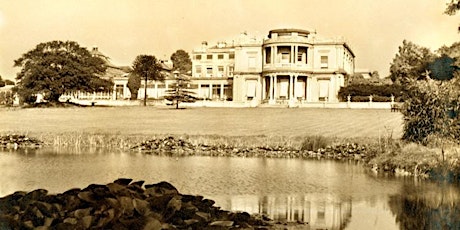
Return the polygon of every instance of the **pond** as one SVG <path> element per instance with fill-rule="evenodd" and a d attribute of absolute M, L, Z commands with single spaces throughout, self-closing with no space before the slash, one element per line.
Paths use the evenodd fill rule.
<path fill-rule="evenodd" d="M 36 151 L 0 151 L 0 198 L 17 190 L 30 191 L 39 188 L 47 189 L 51 193 L 60 193 L 75 187 L 82 188 L 93 183 L 107 184 L 122 176 L 152 183 L 163 181 L 171 182 L 181 193 L 204 196 L 216 201 L 216 205 L 224 209 L 266 214 L 275 220 L 304 222 L 304 229 L 460 229 L 460 190 L 457 186 L 421 181 L 411 178 L 400 178 L 374 174 L 358 163 L 325 160 L 274 159 L 252 158 L 184 157 L 180 158 L 148 155 L 118 151 L 81 151 L 42 149 Z"/>

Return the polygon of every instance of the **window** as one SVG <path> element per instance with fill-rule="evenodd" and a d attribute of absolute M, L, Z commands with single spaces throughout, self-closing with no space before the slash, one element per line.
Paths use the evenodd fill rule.
<path fill-rule="evenodd" d="M 201 55 L 195 55 L 195 60 L 201 60 Z"/>
<path fill-rule="evenodd" d="M 219 54 L 218 57 L 219 60 L 221 60 L 225 57 L 224 56 L 223 54 Z"/>
<path fill-rule="evenodd" d="M 223 77 L 224 75 L 224 66 L 218 66 L 218 77 Z"/>
<path fill-rule="evenodd" d="M 327 69 L 328 67 L 328 56 L 321 56 L 321 69 Z"/>
<path fill-rule="evenodd" d="M 303 57 L 303 53 L 298 53 L 297 60 L 298 62 L 302 62 Z"/>
<path fill-rule="evenodd" d="M 271 62 L 271 47 L 266 47 L 265 50 L 265 62 L 266 64 L 270 64 Z"/>
<path fill-rule="evenodd" d="M 229 76 L 233 76 L 234 68 L 233 66 L 229 66 L 228 68 L 228 72 Z"/>
<path fill-rule="evenodd" d="M 297 61 L 300 63 L 306 64 L 308 63 L 307 59 L 308 51 L 308 47 L 298 47 L 298 52 Z"/>
<path fill-rule="evenodd" d="M 207 67 L 206 74 L 207 77 L 212 77 L 213 69 L 212 67 Z"/>
<path fill-rule="evenodd" d="M 212 60 L 213 56 L 212 58 L 213 55 L 212 54 L 208 54 L 207 57 L 208 60 Z"/>
<path fill-rule="evenodd" d="M 201 74 L 202 72 L 201 66 L 197 66 L 195 67 L 196 71 L 197 74 Z"/>
<path fill-rule="evenodd" d="M 281 62 L 284 63 L 289 63 L 290 57 L 290 53 L 284 52 L 282 53 L 281 54 Z"/>
<path fill-rule="evenodd" d="M 232 53 L 233 54 L 229 54 L 229 59 L 234 59 L 234 54 Z"/>

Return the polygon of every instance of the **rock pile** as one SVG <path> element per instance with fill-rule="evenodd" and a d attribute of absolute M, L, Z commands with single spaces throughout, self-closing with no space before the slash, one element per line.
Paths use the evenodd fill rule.
<path fill-rule="evenodd" d="M 19 148 L 37 148 L 41 147 L 42 143 L 38 140 L 33 138 L 30 138 L 24 135 L 10 134 L 6 135 L 0 136 L 0 148 L 16 149 Z"/>
<path fill-rule="evenodd" d="M 162 182 L 155 184 L 148 184 L 143 187 L 144 181 L 132 182 L 132 179 L 125 179 L 121 178 L 105 185 L 92 184 L 83 189 L 71 189 L 61 194 L 49 195 L 45 189 L 38 189 L 31 192 L 16 192 L 0 199 L 0 229 L 150 229 L 154 230 L 169 229 L 268 229 L 272 222 L 268 218 L 252 216 L 244 212 L 228 212 L 214 206 L 214 201 L 198 196 L 180 194 L 176 188 L 167 182 Z"/>
<path fill-rule="evenodd" d="M 354 143 L 350 143 L 330 146 L 313 151 L 302 150 L 281 146 L 269 147 L 271 146 L 247 147 L 237 147 L 224 144 L 212 145 L 199 144 L 195 145 L 188 141 L 170 136 L 165 138 L 149 140 L 131 148 L 131 150 L 136 150 L 148 154 L 160 155 L 189 156 L 195 155 L 208 156 L 239 157 L 255 157 L 278 158 L 317 158 L 340 159 L 361 159 L 366 157 L 366 147 Z"/>

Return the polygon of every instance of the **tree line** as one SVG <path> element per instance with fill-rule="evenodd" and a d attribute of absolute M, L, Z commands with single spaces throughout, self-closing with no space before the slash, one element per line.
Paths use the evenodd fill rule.
<path fill-rule="evenodd" d="M 106 71 L 108 66 L 106 61 L 100 57 L 91 54 L 91 52 L 74 41 L 51 41 L 38 44 L 35 48 L 22 55 L 21 57 L 14 61 L 14 66 L 21 69 L 16 78 L 17 84 L 13 89 L 24 103 L 34 103 L 37 94 L 41 94 L 48 103 L 59 103 L 59 99 L 63 94 L 77 91 L 88 92 L 111 92 L 113 88 L 113 81 L 103 77 Z M 146 105 L 147 97 L 147 91 L 146 89 L 148 80 L 164 81 L 166 77 L 160 62 L 154 55 L 138 55 L 133 62 L 129 75 L 128 84 L 133 99 L 137 99 L 137 94 L 143 79 L 144 83 L 144 105 Z M 181 75 L 181 79 L 176 79 L 178 83 L 183 81 L 184 74 L 189 74 L 191 70 L 191 61 L 188 53 L 182 50 L 178 50 L 170 56 L 173 63 L 173 71 L 177 71 Z M 173 100 L 173 103 L 178 104 L 183 101 L 190 102 L 193 97 L 191 92 L 180 96 L 171 91 L 168 98 Z"/>

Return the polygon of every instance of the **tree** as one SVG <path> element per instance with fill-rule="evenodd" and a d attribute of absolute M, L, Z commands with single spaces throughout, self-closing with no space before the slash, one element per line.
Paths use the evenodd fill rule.
<path fill-rule="evenodd" d="M 188 74 L 190 73 L 192 68 L 192 63 L 189 54 L 185 51 L 181 49 L 180 49 L 171 55 L 171 59 L 173 63 L 173 69 L 178 71 L 183 74 Z"/>
<path fill-rule="evenodd" d="M 136 100 L 138 95 L 138 91 L 141 85 L 141 80 L 140 76 L 136 74 L 130 73 L 128 79 L 127 87 L 129 88 L 131 95 L 131 100 Z"/>
<path fill-rule="evenodd" d="M 403 45 L 399 47 L 399 52 L 398 52 L 390 65 L 390 77 L 393 82 L 398 82 L 404 85 L 408 82 L 409 79 L 417 79 L 424 78 L 428 69 L 428 65 L 433 61 L 435 57 L 433 53 L 427 48 L 419 46 L 409 41 L 404 40 Z"/>
<path fill-rule="evenodd" d="M 451 0 L 451 2 L 447 4 L 447 6 L 444 13 L 448 15 L 453 15 L 457 13 L 460 9 L 460 0 Z"/>
<path fill-rule="evenodd" d="M 403 139 L 414 142 L 425 144 L 438 140 L 458 141 L 460 138 L 460 116 L 458 116 L 460 109 L 460 82 L 458 78 L 442 81 L 437 81 L 429 79 L 419 81 L 415 80 L 410 80 L 408 85 L 407 96 L 402 111 L 404 118 L 404 130 Z"/>
<path fill-rule="evenodd" d="M 454 65 L 455 61 L 456 60 L 446 55 L 442 55 L 441 57 L 437 58 L 431 63 L 429 64 L 428 68 L 431 74 L 430 75 L 431 78 L 437 80 L 449 80 L 453 78 L 454 77 L 454 73 L 458 70 L 458 67 Z"/>
<path fill-rule="evenodd" d="M 16 78 L 18 81 L 16 90 L 22 98 L 28 98 L 37 94 L 43 94 L 45 100 L 52 102 L 58 102 L 60 96 L 65 93 L 78 90 L 87 92 L 104 91 L 110 90 L 113 86 L 112 82 L 108 80 L 104 80 L 99 77 L 105 73 L 106 67 L 105 62 L 101 59 L 97 57 L 93 57 L 87 49 L 80 46 L 77 42 L 71 41 L 50 41 L 52 42 L 40 43 L 34 49 L 24 54 L 18 59 L 14 61 L 14 66 L 22 68 Z"/>
<path fill-rule="evenodd" d="M 4 87 L 6 84 L 4 80 L 3 81 L 1 75 L 0 78 L 0 87 Z"/>
<path fill-rule="evenodd" d="M 144 80 L 144 103 L 143 101 L 144 106 L 146 106 L 147 96 L 147 81 L 149 80 L 164 81 L 164 76 L 161 72 L 162 67 L 161 66 L 161 65 L 157 60 L 155 56 L 151 55 L 138 55 L 134 61 L 133 64 L 133 69 L 132 73 L 137 75 L 142 79 Z"/>
<path fill-rule="evenodd" d="M 460 67 L 460 42 L 455 42 L 450 46 L 448 47 L 444 45 L 436 51 L 438 54 L 442 56 L 445 55 L 454 59 L 455 59 L 455 61 L 454 65 L 458 67 Z"/>
<path fill-rule="evenodd" d="M 166 91 L 167 95 L 165 99 L 172 101 L 172 105 L 175 105 L 177 110 L 179 107 L 179 103 L 184 102 L 195 102 L 196 98 L 192 95 L 194 94 L 190 89 L 190 79 L 185 75 L 180 74 L 178 70 L 174 72 L 175 76 L 175 82 L 171 87 L 171 88 Z"/>

